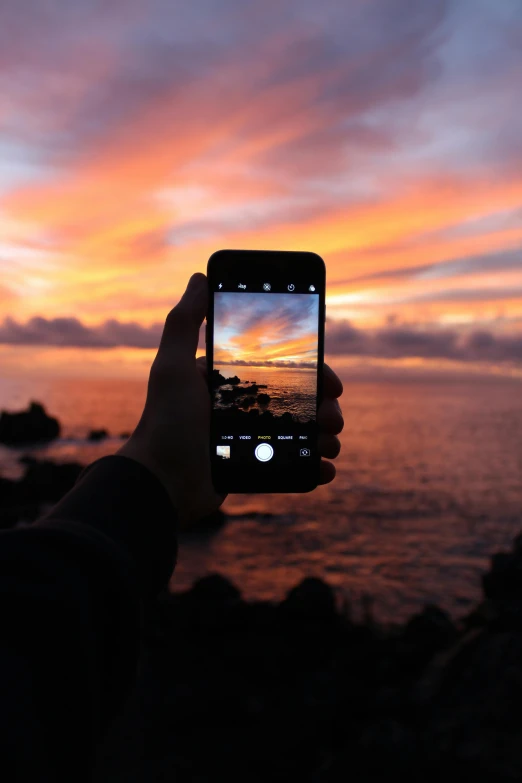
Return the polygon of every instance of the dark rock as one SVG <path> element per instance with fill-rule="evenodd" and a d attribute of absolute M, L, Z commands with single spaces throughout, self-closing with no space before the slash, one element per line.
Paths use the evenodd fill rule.
<path fill-rule="evenodd" d="M 221 397 L 222 401 L 226 403 L 235 401 L 237 395 L 235 390 L 233 389 L 221 389 L 220 392 Z"/>
<path fill-rule="evenodd" d="M 486 599 L 486 607 L 489 611 L 490 621 L 499 628 L 522 631 L 522 536 L 518 536 L 514 541 L 512 552 L 501 552 L 494 555 L 491 560 L 491 570 L 481 578 Z"/>
<path fill-rule="evenodd" d="M 218 574 L 212 574 L 197 581 L 186 595 L 190 600 L 202 602 L 220 603 L 240 601 L 241 594 L 237 587 L 224 577 Z"/>
<path fill-rule="evenodd" d="M 225 378 L 217 369 L 213 369 L 212 384 L 215 389 L 223 385 L 237 385 L 241 382 L 238 376 L 234 376 L 230 378 Z"/>
<path fill-rule="evenodd" d="M 335 596 L 330 586 L 320 579 L 311 577 L 304 579 L 301 583 L 291 590 L 281 605 L 283 611 L 301 615 L 305 614 L 309 617 L 331 620 L 335 618 L 337 614 Z"/>
<path fill-rule="evenodd" d="M 91 430 L 89 433 L 88 438 L 89 441 L 97 442 L 103 440 L 107 438 L 109 434 L 106 429 L 99 429 L 95 430 Z"/>
<path fill-rule="evenodd" d="M 0 479 L 0 526 L 4 528 L 10 527 L 21 521 L 31 521 L 37 518 L 43 504 L 51 504 L 57 502 L 72 488 L 84 467 L 76 463 L 68 463 L 58 464 L 48 460 L 38 460 L 25 455 L 20 461 L 27 466 L 24 476 L 19 480 Z"/>
<path fill-rule="evenodd" d="M 434 650 L 448 645 L 457 636 L 457 630 L 448 614 L 435 605 L 428 605 L 422 612 L 413 616 L 408 622 L 404 631 L 404 638 L 409 641 L 413 641 L 417 642 L 422 646 L 428 647 Z"/>
<path fill-rule="evenodd" d="M 292 590 L 280 606 L 242 601 L 238 590 L 222 577 L 212 576 L 198 582 L 190 592 L 161 597 L 149 621 L 137 686 L 136 736 L 143 736 L 151 751 L 139 779 L 190 781 L 220 780 L 265 783 L 270 779 L 326 782 L 399 780 L 403 783 L 472 781 L 476 783 L 511 783 L 522 778 L 522 632 L 499 631 L 485 615 L 483 627 L 461 632 L 441 609 L 429 606 L 403 626 L 381 627 L 370 616 L 371 629 L 336 612 L 333 589 L 319 579 L 308 579 Z M 127 759 L 129 732 L 122 732 L 121 756 Z"/>
<path fill-rule="evenodd" d="M 236 386 L 230 389 L 220 388 L 221 400 L 225 403 L 233 403 L 237 400 L 241 406 L 243 398 L 257 394 L 257 387 L 251 386 L 247 387 L 241 386 Z"/>
<path fill-rule="evenodd" d="M 212 379 L 212 384 L 214 388 L 217 388 L 222 385 L 226 384 L 226 380 L 222 374 L 216 369 L 213 370 Z"/>
<path fill-rule="evenodd" d="M 60 424 L 56 418 L 48 416 L 43 406 L 36 402 L 31 402 L 28 410 L 15 413 L 10 413 L 3 410 L 0 415 L 0 442 L 9 445 L 19 445 L 51 441 L 60 435 Z"/>
<path fill-rule="evenodd" d="M 503 552 L 493 555 L 491 561 L 491 568 L 489 572 L 483 576 L 482 580 L 484 593 L 487 598 L 496 601 L 507 599 L 512 600 L 515 598 L 522 599 L 522 556 L 516 551 L 507 553 Z"/>
<path fill-rule="evenodd" d="M 20 482 L 0 477 L 0 529 L 6 529 L 12 527 L 27 513 L 29 504 L 24 502 L 23 495 L 20 490 Z M 29 515 L 30 518 L 34 518 L 39 508 L 35 508 Z"/>
<path fill-rule="evenodd" d="M 76 463 L 55 463 L 49 460 L 35 460 L 26 463 L 28 466 L 25 474 L 21 482 L 21 490 L 25 497 L 38 503 L 53 503 L 59 500 L 72 488 L 84 467 Z"/>
<path fill-rule="evenodd" d="M 257 395 L 257 402 L 261 405 L 268 405 L 270 402 L 270 396 L 266 393 L 261 393 Z"/>

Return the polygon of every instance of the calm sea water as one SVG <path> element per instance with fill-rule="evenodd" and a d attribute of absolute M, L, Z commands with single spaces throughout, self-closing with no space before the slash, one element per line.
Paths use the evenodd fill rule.
<path fill-rule="evenodd" d="M 522 529 L 522 385 L 516 381 L 497 379 L 464 381 L 360 382 L 345 378 L 345 394 L 342 400 L 346 423 L 336 482 L 305 496 L 231 496 L 224 507 L 232 517 L 230 523 L 213 538 L 186 537 L 181 544 L 179 561 L 171 586 L 181 590 L 205 573 L 218 571 L 232 578 L 247 597 L 279 598 L 306 575 L 322 576 L 356 603 L 362 594 L 374 595 L 376 616 L 389 620 L 403 618 L 427 602 L 436 602 L 457 615 L 465 613 L 480 596 L 480 576 L 493 552 L 508 545 Z M 64 439 L 37 453 L 53 458 L 88 461 L 115 450 L 121 441 L 116 436 L 100 444 L 86 444 L 84 438 L 90 428 L 106 427 L 114 436 L 133 427 L 145 397 L 145 381 L 84 380 L 27 382 L 2 379 L 0 383 L 0 407 L 23 408 L 31 398 L 41 401 L 64 424 Z M 0 448 L 0 471 L 15 476 L 19 452 Z M 248 380 L 263 381 L 249 371 Z"/>
<path fill-rule="evenodd" d="M 317 370 L 304 369 L 268 368 L 241 367 L 229 365 L 220 365 L 219 370 L 226 379 L 237 375 L 243 383 L 247 382 L 261 384 L 267 387 L 259 390 L 270 395 L 270 402 L 266 409 L 276 415 L 281 415 L 288 411 L 299 420 L 307 421 L 316 417 Z M 255 405 L 251 407 L 261 407 Z"/>

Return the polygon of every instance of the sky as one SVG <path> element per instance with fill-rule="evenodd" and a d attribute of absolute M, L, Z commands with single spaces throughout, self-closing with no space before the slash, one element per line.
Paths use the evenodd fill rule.
<path fill-rule="evenodd" d="M 291 367 L 309 369 L 317 366 L 319 299 L 317 295 L 303 294 L 219 293 L 214 295 L 214 364 L 221 365 Z"/>
<path fill-rule="evenodd" d="M 200 0 L 192 4 L 166 0 L 4 0 L 0 6 L 0 366 L 5 373 L 126 375 L 147 372 L 166 314 L 180 296 L 191 273 L 205 270 L 207 258 L 220 247 L 308 250 L 321 254 L 327 265 L 327 353 L 339 366 L 357 364 L 432 367 L 460 366 L 486 373 L 522 373 L 522 114 L 519 109 L 522 74 L 522 3 L 518 0 L 295 0 L 282 3 L 241 0 Z"/>

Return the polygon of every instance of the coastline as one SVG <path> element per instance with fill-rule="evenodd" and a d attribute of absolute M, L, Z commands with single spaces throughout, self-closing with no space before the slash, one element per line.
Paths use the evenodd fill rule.
<path fill-rule="evenodd" d="M 195 779 L 267 781 L 291 777 L 306 781 L 376 780 L 392 775 L 402 780 L 453 781 L 467 779 L 508 783 L 522 775 L 522 747 L 518 717 L 522 663 L 522 537 L 516 537 L 512 550 L 494 555 L 482 581 L 482 598 L 473 609 L 455 620 L 433 603 L 402 622 L 378 623 L 368 596 L 359 608 L 340 598 L 326 581 L 308 577 L 293 587 L 282 601 L 245 601 L 237 587 L 225 577 L 210 573 L 187 590 L 163 594 L 145 607 L 141 663 L 134 695 L 101 748 L 96 780 L 149 780 L 159 775 L 188 783 Z M 83 467 L 77 463 L 60 464 L 26 456 L 21 480 L 0 479 L 2 528 L 33 521 L 46 505 L 56 502 L 73 484 Z M 212 537 L 229 520 L 221 513 L 193 535 Z M 251 760 L 264 750 L 255 769 Z"/>

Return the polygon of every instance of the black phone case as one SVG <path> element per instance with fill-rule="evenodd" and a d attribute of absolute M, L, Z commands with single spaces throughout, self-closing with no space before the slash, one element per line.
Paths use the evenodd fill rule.
<path fill-rule="evenodd" d="M 213 327 L 214 319 L 214 293 L 219 279 L 228 276 L 255 275 L 257 270 L 271 270 L 279 276 L 290 276 L 298 271 L 300 276 L 307 272 L 321 278 L 322 283 L 319 295 L 318 349 L 317 362 L 317 412 L 323 396 L 324 337 L 325 321 L 325 262 L 315 253 L 284 251 L 220 250 L 213 254 L 209 260 L 207 271 L 209 286 L 209 303 L 206 328 L 207 370 L 211 401 L 214 393 L 212 382 L 214 343 Z M 250 469 L 217 463 L 212 452 L 210 455 L 213 483 L 218 493 L 254 493 L 307 492 L 313 490 L 319 483 L 320 458 L 316 448 L 314 455 L 308 465 L 297 464 L 283 473 L 279 470 L 263 468 L 262 475 L 255 467 Z M 315 426 L 316 440 L 318 429 L 316 420 Z"/>

